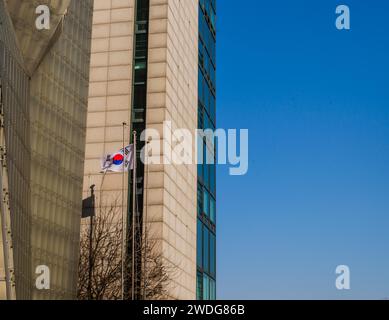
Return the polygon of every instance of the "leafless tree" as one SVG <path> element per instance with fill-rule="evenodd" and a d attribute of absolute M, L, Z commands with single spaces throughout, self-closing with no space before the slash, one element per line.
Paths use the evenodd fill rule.
<path fill-rule="evenodd" d="M 93 219 L 92 243 L 90 241 L 90 230 L 89 226 L 83 226 L 81 234 L 80 247 L 79 273 L 78 286 L 78 299 L 83 300 L 117 300 L 122 299 L 122 227 L 121 218 L 120 208 L 115 203 L 98 211 L 98 213 Z M 138 238 L 136 249 L 137 257 L 141 257 L 138 263 L 138 270 L 136 280 L 136 289 L 135 296 L 139 299 L 155 300 L 168 298 L 168 291 L 172 283 L 172 279 L 177 271 L 177 268 L 165 261 L 160 251 L 156 249 L 157 242 L 151 238 L 147 229 L 142 231 L 142 237 Z M 127 257 L 125 264 L 125 278 L 129 292 L 131 290 L 131 257 Z M 89 281 L 90 261 L 92 265 L 91 281 Z M 131 294 L 127 293 L 124 299 L 131 299 Z M 90 244 L 92 244 L 92 250 L 90 251 Z"/>

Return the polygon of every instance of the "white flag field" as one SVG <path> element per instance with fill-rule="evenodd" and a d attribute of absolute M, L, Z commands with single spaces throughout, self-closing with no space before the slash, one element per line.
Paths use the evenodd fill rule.
<path fill-rule="evenodd" d="M 134 168 L 134 149 L 133 144 L 131 144 L 122 149 L 115 153 L 105 155 L 101 161 L 101 172 L 123 172 L 131 170 Z"/>

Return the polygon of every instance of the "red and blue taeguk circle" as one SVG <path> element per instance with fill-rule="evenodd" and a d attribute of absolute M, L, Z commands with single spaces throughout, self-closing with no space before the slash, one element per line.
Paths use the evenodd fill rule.
<path fill-rule="evenodd" d="M 113 157 L 113 164 L 116 165 L 120 165 L 122 164 L 124 160 L 124 156 L 121 154 L 115 154 Z"/>

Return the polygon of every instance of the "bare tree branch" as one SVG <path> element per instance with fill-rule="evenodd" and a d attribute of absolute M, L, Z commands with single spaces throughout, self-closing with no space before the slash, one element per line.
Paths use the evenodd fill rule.
<path fill-rule="evenodd" d="M 88 291 L 89 279 L 90 238 L 89 227 L 84 227 L 81 233 L 78 288 L 78 299 L 83 300 L 117 300 L 122 298 L 122 229 L 121 216 L 120 209 L 115 202 L 107 207 L 103 207 L 94 218 L 93 227 L 91 259 L 93 267 L 91 286 L 91 298 Z M 143 232 L 142 237 L 137 237 L 136 255 L 143 258 L 137 269 L 138 271 L 136 297 L 153 300 L 158 299 L 168 299 L 169 286 L 172 282 L 172 277 L 175 275 L 177 268 L 164 260 L 162 254 L 156 247 L 157 241 L 153 239 L 148 233 Z M 125 265 L 127 270 L 126 275 L 126 282 L 131 284 L 131 271 L 131 257 L 127 257 Z M 126 294 L 126 297 L 132 295 Z"/>

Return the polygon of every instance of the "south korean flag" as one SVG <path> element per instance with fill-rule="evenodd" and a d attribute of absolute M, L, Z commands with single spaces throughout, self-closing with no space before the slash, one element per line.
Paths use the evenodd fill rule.
<path fill-rule="evenodd" d="M 120 149 L 117 153 L 108 154 L 102 158 L 101 165 L 101 172 L 125 172 L 133 169 L 134 165 L 134 151 L 133 144 L 127 146 L 123 149 Z"/>

